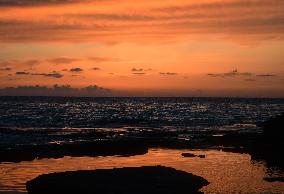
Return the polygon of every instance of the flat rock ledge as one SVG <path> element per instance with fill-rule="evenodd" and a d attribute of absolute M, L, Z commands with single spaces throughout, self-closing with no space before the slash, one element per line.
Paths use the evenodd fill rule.
<path fill-rule="evenodd" d="M 80 193 L 89 194 L 174 194 L 189 194 L 202 193 L 198 190 L 210 183 L 203 178 L 183 171 L 177 170 L 173 168 L 160 166 L 145 166 L 143 167 L 132 167 L 108 169 L 89 170 L 64 172 L 41 175 L 34 179 L 26 183 L 26 187 L 29 194 L 76 194 Z"/>

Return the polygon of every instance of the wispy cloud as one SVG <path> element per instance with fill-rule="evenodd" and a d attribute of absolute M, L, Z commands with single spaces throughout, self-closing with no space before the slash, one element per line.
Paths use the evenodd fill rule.
<path fill-rule="evenodd" d="M 26 72 L 16 72 L 15 75 L 23 75 L 38 76 L 42 76 L 46 77 L 59 78 L 63 77 L 64 75 L 59 73 L 55 71 L 54 71 L 50 73 L 40 73 L 28 72 L 24 71 Z"/>
<path fill-rule="evenodd" d="M 122 60 L 118 58 L 106 57 L 89 57 L 88 60 L 89 60 L 100 63 L 105 62 L 117 62 Z"/>
<path fill-rule="evenodd" d="M 56 78 L 61 78 L 65 75 L 55 72 L 51 72 L 53 73 L 32 73 L 29 75 L 38 76 L 42 76 Z"/>
<path fill-rule="evenodd" d="M 0 88 L 0 96 L 3 95 L 9 95 L 16 96 L 20 95 L 31 96 L 29 95 L 36 96 L 108 96 L 112 94 L 112 90 L 96 85 L 92 85 L 82 88 L 74 88 L 69 85 L 57 85 L 57 84 L 52 87 L 36 85 L 28 85 L 13 87 Z"/>
<path fill-rule="evenodd" d="M 10 71 L 11 70 L 15 67 L 22 67 L 26 68 L 30 70 L 34 68 L 34 66 L 39 65 L 40 65 L 41 61 L 37 59 L 28 59 L 26 60 L 14 60 L 0 61 L 0 65 L 2 70 Z"/>
<path fill-rule="evenodd" d="M 9 67 L 4 67 L 6 68 L 0 68 L 0 71 L 11 71 L 13 69 Z"/>
<path fill-rule="evenodd" d="M 101 70 L 101 68 L 97 67 L 93 67 L 92 70 L 97 71 Z"/>
<path fill-rule="evenodd" d="M 277 75 L 273 74 L 258 74 L 255 76 L 262 77 L 275 77 Z"/>
<path fill-rule="evenodd" d="M 177 73 L 173 72 L 161 72 L 158 74 L 165 76 L 172 76 L 177 75 Z"/>
<path fill-rule="evenodd" d="M 132 40 L 136 37 L 142 37 L 147 40 L 150 34 L 162 35 L 169 38 L 184 35 L 204 33 L 204 34 L 239 35 L 249 35 L 251 37 L 272 35 L 283 38 L 284 26 L 284 2 L 281 0 L 251 0 L 217 1 L 216 0 L 199 2 L 195 1 L 182 2 L 176 1 L 150 1 L 144 4 L 139 4 L 135 1 L 126 1 L 122 0 L 121 4 L 125 3 L 134 8 L 132 12 L 110 0 L 106 3 L 103 1 L 88 1 L 106 7 L 106 9 L 99 9 L 100 6 L 89 6 L 80 2 L 83 0 L 49 0 L 45 1 L 41 0 L 0 0 L 0 6 L 4 7 L 23 6 L 22 11 L 27 13 L 27 17 L 21 18 L 11 15 L 9 16 L 8 10 L 1 10 L 0 23 L 0 40 L 5 42 L 38 41 L 105 41 L 110 42 L 122 40 Z M 83 8 L 88 6 L 87 11 L 69 11 L 73 9 L 56 9 L 41 13 L 30 10 L 29 6 L 42 5 L 47 6 L 57 4 L 75 3 L 77 2 L 81 3 L 73 6 Z M 98 57 L 93 60 L 100 61 Z"/>
<path fill-rule="evenodd" d="M 143 68 L 135 68 L 135 67 L 131 69 L 132 74 L 135 75 L 145 75 L 151 71 L 153 70 L 150 68 L 145 69 Z"/>
<path fill-rule="evenodd" d="M 24 65 L 32 67 L 41 63 L 41 61 L 36 59 L 31 59 L 33 60 L 27 60 L 22 62 L 23 65 L 24 63 Z"/>
<path fill-rule="evenodd" d="M 261 74 L 257 74 L 249 72 L 240 72 L 236 69 L 233 69 L 235 70 L 229 72 L 223 73 L 211 73 L 207 74 L 208 76 L 213 77 L 229 78 L 236 77 L 234 78 L 243 77 L 249 77 L 243 80 L 245 81 L 251 82 L 256 81 L 257 76 L 258 77 L 275 77 L 278 75 L 267 73 Z"/>
<path fill-rule="evenodd" d="M 147 73 L 143 72 L 134 72 L 131 74 L 138 75 L 145 75 Z"/>
<path fill-rule="evenodd" d="M 63 56 L 64 57 L 59 57 L 47 59 L 46 61 L 50 63 L 61 64 L 70 64 L 77 61 L 78 61 L 82 60 L 78 58 L 67 57 Z"/>
<path fill-rule="evenodd" d="M 30 75 L 30 72 L 17 72 L 14 74 L 19 75 Z"/>
<path fill-rule="evenodd" d="M 246 72 L 240 72 L 236 69 L 233 70 L 229 72 L 223 73 L 211 73 L 207 74 L 208 76 L 215 77 L 229 77 L 244 76 L 252 76 L 253 74 L 254 73 Z"/>
<path fill-rule="evenodd" d="M 72 68 L 68 71 L 78 73 L 83 71 L 83 69 L 78 67 L 74 68 Z"/>
<path fill-rule="evenodd" d="M 131 71 L 134 72 L 143 72 L 145 70 L 141 68 L 132 68 Z"/>
<path fill-rule="evenodd" d="M 51 5 L 71 3 L 79 2 L 83 2 L 85 0 L 0 0 L 0 7 L 14 7 L 33 6 Z"/>

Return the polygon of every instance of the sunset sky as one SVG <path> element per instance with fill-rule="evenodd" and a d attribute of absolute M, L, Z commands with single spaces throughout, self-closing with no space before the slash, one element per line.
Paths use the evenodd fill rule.
<path fill-rule="evenodd" d="M 54 85 L 58 83 L 58 90 L 68 87 L 60 85 L 70 85 L 73 93 L 97 95 L 140 96 L 226 96 L 249 97 L 284 97 L 284 0 L 278 0 L 128 0 L 0 0 L 0 95 L 4 95 L 11 91 L 21 95 L 36 93 L 38 89 L 35 85 L 44 86 L 50 89 L 49 93 L 55 92 Z"/>

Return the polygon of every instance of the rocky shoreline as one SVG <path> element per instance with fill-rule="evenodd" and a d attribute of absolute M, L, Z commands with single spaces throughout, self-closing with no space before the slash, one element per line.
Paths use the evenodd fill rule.
<path fill-rule="evenodd" d="M 284 113 L 261 124 L 263 131 L 262 133 L 245 133 L 231 132 L 227 133 L 222 136 L 215 136 L 201 137 L 198 141 L 182 140 L 174 138 L 169 138 L 169 134 L 153 135 L 154 136 L 148 135 L 146 137 L 132 138 L 122 138 L 114 140 L 86 141 L 84 142 L 68 144 L 69 143 L 57 144 L 29 145 L 6 147 L 0 147 L 0 162 L 11 162 L 30 161 L 35 159 L 48 158 L 60 158 L 66 156 L 80 157 L 83 156 L 111 156 L 115 155 L 126 156 L 146 154 L 148 149 L 155 148 L 194 149 L 221 149 L 224 151 L 243 153 L 247 153 L 251 155 L 253 160 L 265 160 L 269 166 L 275 166 L 283 168 L 284 163 L 283 158 L 279 155 L 283 150 L 284 142 L 283 133 Z"/>
<path fill-rule="evenodd" d="M 48 158 L 60 158 L 66 156 L 80 157 L 85 156 L 127 156 L 142 155 L 147 153 L 149 149 L 154 148 L 194 149 L 221 149 L 225 151 L 251 154 L 251 160 L 258 160 L 265 161 L 267 167 L 275 167 L 283 171 L 284 167 L 284 162 L 281 154 L 283 151 L 284 139 L 283 133 L 284 113 L 261 124 L 262 129 L 262 133 L 242 133 L 232 132 L 219 136 L 209 136 L 206 138 L 202 138 L 198 141 L 178 140 L 174 138 L 168 138 L 168 135 L 162 136 L 158 135 L 141 138 L 132 138 L 113 140 L 106 140 L 85 142 L 73 144 L 32 145 L 10 147 L 10 149 L 0 148 L 1 157 L 0 162 L 11 162 L 30 161 L 35 159 Z M 97 180 L 99 170 L 89 171 L 65 172 L 52 174 L 42 175 L 28 182 L 27 183 L 27 189 L 30 194 L 65 193 L 79 193 L 85 191 L 82 193 L 94 193 L 94 191 L 101 191 L 97 193 L 118 193 L 116 192 L 103 190 L 109 187 L 108 185 L 103 188 L 99 187 L 84 186 L 94 175 Z M 108 170 L 102 177 L 108 178 L 112 178 L 113 174 L 121 173 L 132 174 L 130 176 L 143 178 L 150 176 L 146 179 L 152 179 L 160 173 L 168 175 L 174 175 L 179 176 L 180 172 L 170 168 L 160 167 L 155 167 L 128 168 Z M 133 190 L 127 190 L 129 185 L 126 181 L 131 181 L 131 178 L 127 179 L 119 178 L 125 185 L 120 188 L 125 194 L 133 192 Z M 151 186 L 148 191 L 143 190 L 144 193 L 159 193 L 160 190 L 154 191 L 155 186 L 164 187 L 164 182 L 158 182 Z M 278 181 L 283 182 L 283 177 L 267 177 L 263 180 L 270 182 Z M 189 153 L 183 153 L 182 157 L 196 157 L 205 158 L 205 155 L 196 155 Z M 205 180 L 199 177 L 199 183 L 194 182 L 191 184 L 204 185 L 209 184 Z M 179 193 L 184 193 L 191 189 L 184 186 L 180 186 Z M 192 180 L 191 178 L 196 176 L 189 174 L 186 178 Z M 182 175 L 176 180 L 184 181 Z M 135 193 L 138 194 L 141 189 L 136 188 Z M 198 193 L 198 190 L 192 190 L 192 193 Z M 75 192 L 77 187 L 80 192 Z M 165 187 L 171 191 L 172 188 Z M 72 180 L 77 183 L 72 184 Z M 159 180 L 162 181 L 170 181 L 168 180 Z M 142 185 L 147 183 L 141 182 Z M 187 185 L 191 185 L 188 181 Z M 101 183 L 106 185 L 109 183 Z M 164 189 L 163 193 L 167 193 Z M 51 184 L 58 184 L 55 186 Z M 49 190 L 52 188 L 56 190 Z M 53 180 L 59 180 L 54 182 Z"/>

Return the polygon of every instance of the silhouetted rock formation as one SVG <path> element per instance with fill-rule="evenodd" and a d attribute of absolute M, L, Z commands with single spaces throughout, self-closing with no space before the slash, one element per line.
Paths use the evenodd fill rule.
<path fill-rule="evenodd" d="M 102 169 L 90 171 L 81 171 L 57 173 L 42 175 L 26 183 L 26 186 L 29 194 L 76 194 L 80 193 L 89 194 L 93 193 L 100 194 L 174 194 L 189 194 L 202 193 L 197 191 L 210 183 L 203 178 L 189 173 L 162 166 L 150 167 L 132 167 L 112 169 Z"/>
<path fill-rule="evenodd" d="M 99 156 L 111 156 L 116 155 L 125 156 L 140 155 L 148 153 L 148 146 L 143 141 L 129 140 L 105 140 L 107 141 L 102 141 L 86 142 L 74 144 L 63 144 L 33 145 L 17 146 L 13 148 L 7 149 L 8 148 L 0 149 L 0 162 L 11 162 L 30 161 L 35 159 L 48 158 L 60 158 L 66 156 L 80 157 L 85 156 L 92 156 L 90 157 Z"/>
<path fill-rule="evenodd" d="M 264 178 L 265 181 L 270 182 L 284 182 L 284 177 L 268 177 Z"/>
<path fill-rule="evenodd" d="M 284 143 L 284 114 L 272 118 L 265 122 L 261 125 L 263 128 L 263 132 L 261 136 L 257 139 L 255 143 L 250 150 L 250 154 L 252 155 L 252 159 L 261 160 L 265 160 L 268 166 L 272 166 L 279 167 L 284 169 L 284 159 L 282 155 L 283 151 Z"/>
<path fill-rule="evenodd" d="M 277 143 L 281 143 L 278 141 L 280 141 L 284 140 L 284 112 L 283 114 L 270 119 L 262 124 L 261 126 L 263 127 L 263 138 L 268 141 L 274 144 Z"/>
<path fill-rule="evenodd" d="M 196 157 L 196 155 L 191 153 L 182 153 L 182 156 L 185 157 Z"/>

